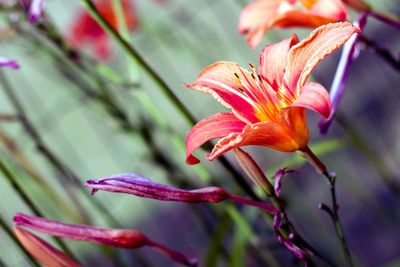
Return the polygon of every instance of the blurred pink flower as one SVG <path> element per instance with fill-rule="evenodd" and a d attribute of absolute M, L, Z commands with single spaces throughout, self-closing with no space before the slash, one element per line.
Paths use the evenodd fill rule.
<path fill-rule="evenodd" d="M 283 28 L 296 26 L 299 27 L 309 27 L 314 28 L 332 22 L 342 21 L 347 19 L 347 12 L 344 3 L 347 3 L 353 7 L 360 9 L 367 9 L 368 7 L 362 0 L 349 0 L 345 1 L 339 0 L 256 0 L 246 6 L 242 11 L 239 22 L 239 32 L 242 34 L 247 34 L 247 42 L 251 47 L 255 47 L 261 42 L 263 37 L 268 30 L 273 27 Z"/>

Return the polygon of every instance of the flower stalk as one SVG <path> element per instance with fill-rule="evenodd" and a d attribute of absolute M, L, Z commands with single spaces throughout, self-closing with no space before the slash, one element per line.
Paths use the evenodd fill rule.
<path fill-rule="evenodd" d="M 330 212 L 327 212 L 330 216 L 334 224 L 336 233 L 341 243 L 342 248 L 345 258 L 347 266 L 351 267 L 355 266 L 353 264 L 350 250 L 348 246 L 344 231 L 340 219 L 338 211 L 339 207 L 337 200 L 335 185 L 336 179 L 336 174 L 327 172 L 327 168 L 323 162 L 313 153 L 309 147 L 306 147 L 306 149 L 302 150 L 303 153 L 311 165 L 313 165 L 317 172 L 322 175 L 326 177 L 328 181 L 331 199 L 331 207 L 324 205 L 320 205 L 321 210 L 326 210 L 329 208 Z"/>

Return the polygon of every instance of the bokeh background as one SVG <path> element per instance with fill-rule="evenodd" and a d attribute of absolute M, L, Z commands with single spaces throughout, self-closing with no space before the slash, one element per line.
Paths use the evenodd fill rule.
<path fill-rule="evenodd" d="M 10 90 L 15 94 L 45 146 L 57 161 L 52 163 L 18 120 L 0 120 L 0 159 L 14 175 L 16 182 L 46 217 L 73 223 L 84 223 L 98 226 L 136 228 L 152 238 L 190 255 L 198 257 L 202 266 L 300 266 L 289 252 L 275 240 L 271 228 L 255 209 L 235 206 L 229 203 L 192 205 L 187 204 L 158 202 L 125 195 L 100 192 L 93 197 L 78 184 L 90 179 L 125 172 L 139 173 L 154 180 L 187 188 L 216 184 L 242 195 L 246 195 L 237 185 L 229 172 L 218 162 L 203 161 L 198 167 L 185 165 L 184 139 L 191 126 L 164 95 L 156 83 L 113 42 L 113 55 L 111 61 L 94 63 L 90 50 L 82 51 L 80 64 L 66 56 L 41 28 L 30 24 L 17 12 L 5 8 L 1 10 L 0 39 L 0 56 L 17 59 L 21 66 L 20 70 L 0 70 L 0 114 L 17 114 L 16 110 L 5 91 Z M 400 69 L 390 65 L 370 49 L 363 48 L 359 57 L 352 65 L 345 95 L 339 109 L 338 119 L 327 136 L 320 136 L 317 129 L 318 116 L 310 112 L 308 116 L 312 147 L 338 176 L 337 187 L 341 218 L 357 266 L 374 266 L 391 267 L 400 266 L 400 186 L 400 138 Z M 237 31 L 238 17 L 247 0 L 170 0 L 164 1 L 134 0 L 139 26 L 130 36 L 130 41 L 195 116 L 198 121 L 224 108 L 210 97 L 187 89 L 181 83 L 192 81 L 204 67 L 218 60 L 234 61 L 244 66 L 249 62 L 257 63 L 261 46 L 251 50 Z M 283 183 L 283 196 L 288 206 L 289 216 L 306 239 L 340 266 L 344 266 L 340 246 L 329 217 L 316 207 L 322 202 L 329 203 L 328 185 L 299 155 L 274 152 L 267 148 L 245 148 L 254 155 L 270 177 L 280 167 L 295 167 L 299 173 L 287 176 Z M 135 251 L 111 249 L 88 243 L 65 241 L 82 263 L 90 266 L 174 266 L 168 258 L 146 248 Z M 82 8 L 78 1 L 47 0 L 45 17 L 61 36 L 66 37 L 73 22 Z M 0 172 L 0 217 L 10 226 L 15 212 L 32 213 L 4 175 Z M 364 35 L 386 49 L 399 59 L 399 30 L 370 18 Z M 30 266 L 29 261 L 5 232 L 0 229 L 0 266 Z M 340 55 L 338 51 L 318 66 L 312 77 L 329 88 Z M 399 0 L 370 1 L 377 10 L 400 16 Z M 281 40 L 295 32 L 304 38 L 310 30 L 270 30 L 263 43 Z M 236 169 L 235 161 L 228 152 L 228 159 Z M 197 153 L 203 160 L 205 150 Z M 318 266 L 326 265 L 317 261 Z"/>

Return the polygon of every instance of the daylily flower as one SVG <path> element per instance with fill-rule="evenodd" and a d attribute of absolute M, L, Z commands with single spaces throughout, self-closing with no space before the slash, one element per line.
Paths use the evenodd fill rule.
<path fill-rule="evenodd" d="M 78 49 L 82 48 L 86 45 L 93 47 L 96 57 L 101 60 L 105 60 L 109 59 L 111 52 L 110 42 L 108 34 L 103 29 L 90 15 L 87 11 L 82 9 L 77 16 L 70 29 L 69 38 L 68 38 L 71 45 Z M 118 21 L 112 5 L 112 1 L 108 0 L 98 0 L 94 2 L 99 12 L 115 30 L 118 26 Z M 138 24 L 136 13 L 131 0 L 122 0 L 121 2 L 124 12 L 125 19 L 128 29 L 132 31 L 135 30 Z"/>
<path fill-rule="evenodd" d="M 256 47 L 261 41 L 266 32 L 271 28 L 276 27 L 280 28 L 295 27 L 309 27 L 314 28 L 329 23 L 347 20 L 347 12 L 343 2 L 347 3 L 353 7 L 358 8 L 364 8 L 368 7 L 362 0 L 349 0 L 345 1 L 339 0 L 256 0 L 246 6 L 241 13 L 239 23 L 239 32 L 242 34 L 247 34 L 247 43 L 252 47 Z"/>
<path fill-rule="evenodd" d="M 81 266 L 81 265 L 47 242 L 35 235 L 19 227 L 14 227 L 14 231 L 15 235 L 19 241 L 28 252 L 40 262 L 46 266 L 59 267 L 77 267 Z"/>
<path fill-rule="evenodd" d="M 62 237 L 76 240 L 85 241 L 126 249 L 136 249 L 146 246 L 151 247 L 165 254 L 175 261 L 188 266 L 196 266 L 196 260 L 194 259 L 188 258 L 181 253 L 158 243 L 146 237 L 144 234 L 137 230 L 133 229 L 113 229 L 74 224 L 68 224 L 35 216 L 18 213 L 13 218 L 15 226 L 18 228 L 28 228 L 47 234 L 58 237 Z M 31 245 L 36 242 L 35 247 L 28 251 L 32 253 L 32 255 L 38 258 L 40 251 L 37 250 L 38 247 L 37 240 L 26 232 L 21 233 L 21 232 L 17 230 L 16 234 L 24 246 Z M 46 248 L 46 244 L 39 244 L 42 248 Z M 59 267 L 63 265 L 55 265 Z"/>
<path fill-rule="evenodd" d="M 317 64 L 348 40 L 353 33 L 358 32 L 358 28 L 347 22 L 324 25 L 314 30 L 309 37 L 299 42 L 295 34 L 291 38 L 275 44 L 265 46 L 261 53 L 258 73 L 251 64 L 252 72 L 248 72 L 235 63 L 229 62 L 217 62 L 205 68 L 193 83 L 185 86 L 211 95 L 232 111 L 214 115 L 196 124 L 189 133 L 186 140 L 186 163 L 195 164 L 200 162 L 192 154 L 196 149 L 209 140 L 222 137 L 207 157 L 208 160 L 214 160 L 226 152 L 238 147 L 250 145 L 266 146 L 279 151 L 288 152 L 299 150 L 306 150 L 309 138 L 308 130 L 306 124 L 305 107 L 317 112 L 326 118 L 330 115 L 331 105 L 328 93 L 322 85 L 314 82 L 307 82 L 309 76 Z"/>

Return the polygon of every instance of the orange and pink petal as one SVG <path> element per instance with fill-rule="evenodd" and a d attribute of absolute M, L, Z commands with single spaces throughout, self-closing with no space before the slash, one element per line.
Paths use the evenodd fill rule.
<path fill-rule="evenodd" d="M 239 147 L 251 145 L 264 146 L 283 152 L 293 152 L 300 148 L 300 145 L 291 133 L 291 130 L 281 125 L 270 122 L 260 122 L 252 125 L 248 125 L 239 133 L 231 133 L 217 143 L 210 154 L 207 157 L 208 160 L 213 160 L 219 157 L 225 153 L 231 150 Z"/>
<path fill-rule="evenodd" d="M 307 108 L 314 111 L 318 113 L 325 118 L 329 117 L 331 110 L 331 104 L 330 97 L 327 91 L 321 84 L 311 82 L 305 84 L 301 89 L 300 96 L 293 102 L 289 108 L 294 107 L 300 107 Z"/>
<path fill-rule="evenodd" d="M 213 64 L 207 67 L 203 70 L 192 84 L 185 84 L 189 88 L 194 89 L 211 95 L 227 108 L 231 108 L 233 113 L 240 119 L 248 123 L 255 123 L 259 120 L 256 115 L 258 108 L 254 102 L 255 98 L 256 98 L 254 90 L 251 90 L 254 86 L 251 75 L 249 72 L 241 68 L 237 63 L 222 61 Z M 245 90 L 248 94 L 246 95 L 243 93 Z"/>
<path fill-rule="evenodd" d="M 270 44 L 265 46 L 262 50 L 260 55 L 259 68 L 259 72 L 262 78 L 267 81 L 270 86 L 276 88 L 283 85 L 283 80 L 286 67 L 288 51 L 294 45 L 298 43 L 298 37 L 294 34 L 291 38 L 287 39 L 275 44 Z"/>
<path fill-rule="evenodd" d="M 188 134 L 186 141 L 186 162 L 189 164 L 196 164 L 200 162 L 197 158 L 192 155 L 195 150 L 208 141 L 213 139 L 218 138 L 224 137 L 231 133 L 239 133 L 242 131 L 246 124 L 240 120 L 236 118 L 235 114 L 229 113 L 219 113 L 197 123 L 191 130 Z"/>
<path fill-rule="evenodd" d="M 345 43 L 350 38 L 352 34 L 360 31 L 359 28 L 354 26 L 348 22 L 342 22 L 338 23 L 333 23 L 321 26 L 313 31 L 310 36 L 292 47 L 289 52 L 288 57 L 288 63 L 285 75 L 285 81 L 289 88 L 294 88 L 299 94 L 301 88 L 306 82 L 311 73 L 317 65 L 321 61 Z"/>

